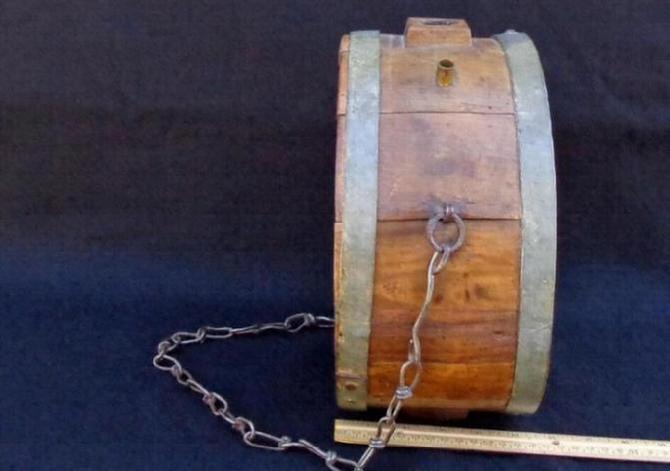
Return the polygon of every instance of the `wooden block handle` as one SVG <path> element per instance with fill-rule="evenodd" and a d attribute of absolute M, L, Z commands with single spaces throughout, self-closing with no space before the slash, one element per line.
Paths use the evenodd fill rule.
<path fill-rule="evenodd" d="M 427 18 L 412 17 L 407 20 L 404 34 L 406 47 L 446 44 L 470 45 L 472 40 L 470 28 L 465 20 L 461 19 Z"/>

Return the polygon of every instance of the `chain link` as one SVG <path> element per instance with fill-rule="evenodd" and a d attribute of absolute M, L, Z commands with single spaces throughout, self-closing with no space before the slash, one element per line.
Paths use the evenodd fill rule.
<path fill-rule="evenodd" d="M 427 271 L 427 285 L 425 299 L 413 326 L 408 347 L 407 359 L 400 369 L 398 384 L 384 416 L 379 419 L 376 432 L 358 461 L 343 458 L 333 451 L 323 449 L 303 439 L 295 441 L 287 436 L 279 436 L 257 430 L 254 423 L 246 417 L 236 415 L 231 411 L 227 400 L 218 393 L 210 390 L 197 381 L 172 354 L 180 347 L 212 340 L 225 340 L 236 336 L 255 335 L 271 331 L 295 334 L 309 328 L 333 328 L 335 323 L 333 318 L 305 313 L 292 314 L 282 322 L 255 324 L 237 328 L 204 326 L 193 332 L 178 331 L 157 344 L 157 352 L 153 359 L 153 364 L 157 369 L 169 372 L 179 384 L 200 395 L 204 404 L 208 406 L 212 414 L 220 418 L 242 437 L 243 442 L 250 447 L 272 451 L 302 450 L 313 454 L 320 458 L 331 471 L 363 471 L 376 453 L 387 446 L 395 431 L 397 418 L 405 402 L 412 397 L 415 389 L 420 381 L 422 370 L 420 331 L 433 302 L 436 277 L 449 261 L 450 255 L 462 245 L 465 237 L 465 225 L 451 205 L 446 205 L 429 220 L 427 226 L 428 239 L 435 250 L 430 260 Z M 436 231 L 439 223 L 455 222 L 458 236 L 452 241 L 438 242 Z"/>

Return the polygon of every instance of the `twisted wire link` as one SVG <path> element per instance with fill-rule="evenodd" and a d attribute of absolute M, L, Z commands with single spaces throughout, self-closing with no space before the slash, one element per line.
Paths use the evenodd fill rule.
<path fill-rule="evenodd" d="M 423 369 L 420 336 L 420 332 L 432 304 L 434 297 L 436 277 L 448 263 L 450 255 L 461 247 L 465 239 L 465 225 L 463 221 L 458 215 L 452 205 L 446 205 L 433 215 L 427 224 L 427 236 L 434 249 L 427 270 L 427 283 L 425 298 L 411 331 L 411 336 L 408 346 L 407 359 L 400 369 L 397 387 L 384 416 L 378 420 L 375 436 L 370 440 L 367 448 L 361 456 L 357 464 L 359 469 L 363 470 L 375 454 L 380 450 L 386 447 L 394 434 L 397 426 L 397 418 L 406 400 L 410 399 L 419 383 Z M 440 223 L 454 222 L 458 231 L 455 239 L 441 242 L 437 238 L 437 229 Z M 408 380 L 413 372 L 413 377 Z"/>
<path fill-rule="evenodd" d="M 420 331 L 433 302 L 436 277 L 448 263 L 450 255 L 463 244 L 465 236 L 465 225 L 451 205 L 446 205 L 429 220 L 427 226 L 428 239 L 435 250 L 428 265 L 426 296 L 412 329 L 408 347 L 407 359 L 400 369 L 398 384 L 384 416 L 379 419 L 375 435 L 369 442 L 368 446 L 357 461 L 341 457 L 333 450 L 325 450 L 304 439 L 294 440 L 287 436 L 279 436 L 258 430 L 253 422 L 244 416 L 233 414 L 227 401 L 221 394 L 210 390 L 195 379 L 173 354 L 180 347 L 212 340 L 225 340 L 239 336 L 256 335 L 270 331 L 294 334 L 310 328 L 333 328 L 335 323 L 333 318 L 305 313 L 292 314 L 282 322 L 255 324 L 238 328 L 204 326 L 193 332 L 179 331 L 158 343 L 153 363 L 156 368 L 170 373 L 179 384 L 200 395 L 203 402 L 215 416 L 221 419 L 240 435 L 244 443 L 251 447 L 271 451 L 284 452 L 288 450 L 300 450 L 308 452 L 322 459 L 327 468 L 332 471 L 363 471 L 376 453 L 387 446 L 397 427 L 396 421 L 405 402 L 411 398 L 420 380 L 422 371 Z M 436 233 L 439 223 L 455 222 L 458 234 L 454 240 L 438 241 Z"/>

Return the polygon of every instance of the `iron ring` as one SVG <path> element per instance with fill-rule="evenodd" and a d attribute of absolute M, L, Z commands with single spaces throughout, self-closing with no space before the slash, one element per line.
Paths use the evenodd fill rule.
<path fill-rule="evenodd" d="M 452 205 L 445 205 L 442 209 L 434 214 L 428 222 L 427 227 L 427 235 L 432 246 L 438 252 L 447 252 L 451 253 L 459 249 L 462 245 L 464 241 L 466 228 L 463 220 L 457 213 Z M 446 224 L 450 222 L 455 223 L 457 230 L 456 238 L 452 241 L 448 240 L 442 243 L 437 240 L 436 233 L 439 223 Z"/>

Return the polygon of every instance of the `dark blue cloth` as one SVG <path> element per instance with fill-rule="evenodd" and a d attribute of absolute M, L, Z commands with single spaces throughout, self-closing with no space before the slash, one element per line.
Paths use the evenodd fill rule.
<path fill-rule="evenodd" d="M 538 414 L 529 418 L 474 413 L 465 423 L 469 426 L 647 438 L 670 439 L 670 314 L 670 164 L 669 11 L 663 1 L 392 1 L 45 2 L 3 1 L 0 11 L 0 469 L 22 470 L 267 469 L 322 469 L 316 459 L 298 454 L 283 455 L 249 450 L 193 396 L 149 363 L 157 340 L 168 333 L 209 323 L 238 325 L 279 319 L 298 311 L 332 314 L 331 276 L 337 48 L 341 34 L 358 28 L 400 33 L 407 16 L 466 17 L 478 37 L 514 28 L 534 37 L 545 66 L 554 122 L 559 188 L 559 278 L 553 363 L 546 401 Z M 235 412 L 254 418 L 261 428 L 329 446 L 335 409 L 331 333 L 323 332 L 292 338 L 245 339 L 222 345 L 205 345 L 182 354 L 185 362 L 203 381 L 230 397 Z M 580 460 L 391 449 L 380 456 L 373 469 L 407 470 L 477 469 L 650 469 L 649 465 L 628 465 Z M 338 451 L 353 457 L 361 450 L 338 446 Z"/>

